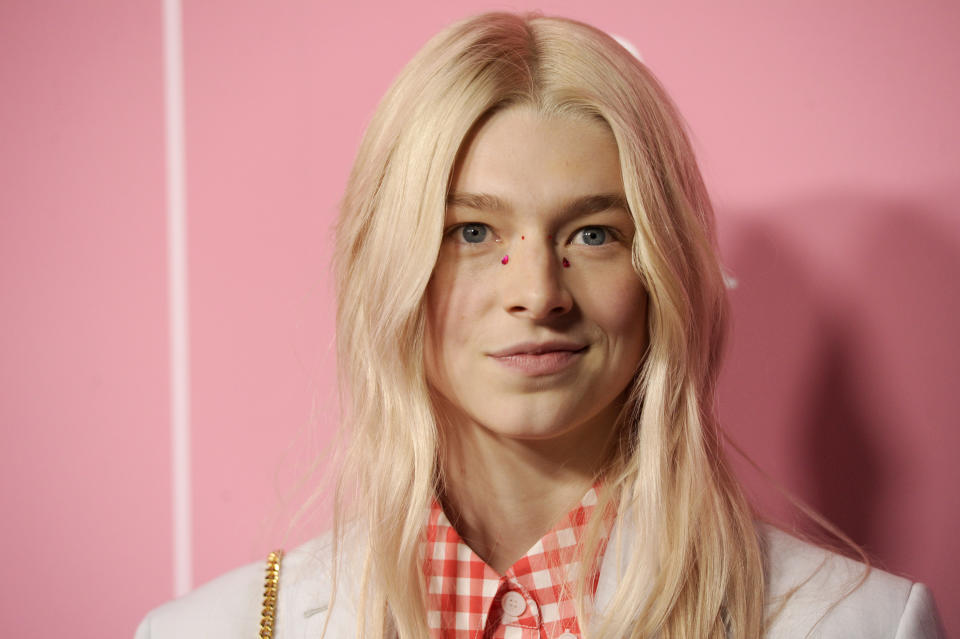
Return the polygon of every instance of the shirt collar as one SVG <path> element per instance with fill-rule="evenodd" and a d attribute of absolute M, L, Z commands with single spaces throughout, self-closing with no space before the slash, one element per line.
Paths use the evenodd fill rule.
<path fill-rule="evenodd" d="M 574 606 L 577 572 L 580 566 L 578 548 L 597 503 L 599 481 L 585 493 L 577 505 L 565 514 L 556 525 L 501 576 L 487 564 L 465 543 L 450 522 L 436 497 L 432 500 L 426 529 L 423 567 L 428 593 L 428 624 L 433 638 L 473 637 L 498 625 L 540 630 L 540 636 L 559 637 L 565 632 L 579 635 Z M 601 532 L 600 549 L 587 580 L 588 594 L 591 601 L 596 588 L 600 564 L 613 522 L 612 514 L 607 517 Z"/>

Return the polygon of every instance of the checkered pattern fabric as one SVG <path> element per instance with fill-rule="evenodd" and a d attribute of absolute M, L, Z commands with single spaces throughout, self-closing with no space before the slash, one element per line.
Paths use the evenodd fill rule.
<path fill-rule="evenodd" d="M 567 513 L 562 520 L 501 576 L 472 551 L 456 532 L 436 499 L 432 502 L 426 534 L 424 569 L 428 592 L 428 623 L 431 639 L 576 639 L 580 634 L 574 606 L 575 581 L 579 567 L 577 546 L 597 500 L 596 486 L 588 491 L 577 506 Z M 587 581 L 591 596 L 595 592 L 599 571 L 599 557 Z M 612 517 L 605 524 L 601 556 L 612 526 Z"/>

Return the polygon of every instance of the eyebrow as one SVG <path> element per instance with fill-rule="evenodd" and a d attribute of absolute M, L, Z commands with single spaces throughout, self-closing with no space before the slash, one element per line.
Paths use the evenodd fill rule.
<path fill-rule="evenodd" d="M 619 208 L 629 212 L 629 205 L 624 195 L 619 193 L 601 193 L 574 198 L 565 203 L 561 209 L 561 215 L 566 218 Z M 480 210 L 499 211 L 504 211 L 510 208 L 502 199 L 490 194 L 461 193 L 450 193 L 447 199 L 447 206 L 456 206 Z"/>

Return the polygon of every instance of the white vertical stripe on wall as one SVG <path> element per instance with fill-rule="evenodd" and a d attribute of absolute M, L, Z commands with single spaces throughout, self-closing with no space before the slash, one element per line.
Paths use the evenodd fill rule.
<path fill-rule="evenodd" d="M 170 399 L 173 557 L 174 597 L 189 592 L 192 586 L 191 490 L 190 457 L 190 398 L 188 310 L 188 281 L 186 239 L 186 217 L 182 34 L 182 24 L 180 0 L 163 0 L 164 75 L 167 213 L 169 357 L 170 361 Z"/>

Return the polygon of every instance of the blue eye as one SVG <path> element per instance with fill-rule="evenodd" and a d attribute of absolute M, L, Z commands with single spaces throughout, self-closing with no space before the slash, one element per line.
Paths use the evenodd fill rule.
<path fill-rule="evenodd" d="M 607 232 L 603 227 L 586 227 L 578 233 L 581 239 L 584 244 L 596 246 L 603 245 L 606 241 Z"/>
<path fill-rule="evenodd" d="M 479 243 L 483 242 L 487 234 L 487 227 L 483 224 L 472 223 L 463 225 L 460 231 L 463 240 L 468 243 Z"/>

